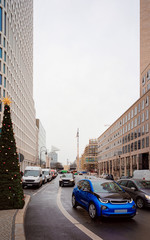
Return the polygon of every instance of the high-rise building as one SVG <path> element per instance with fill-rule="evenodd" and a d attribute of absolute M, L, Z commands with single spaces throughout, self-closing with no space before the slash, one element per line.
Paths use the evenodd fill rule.
<path fill-rule="evenodd" d="M 42 164 L 46 165 L 46 157 L 47 153 L 46 144 L 46 132 L 43 126 L 42 125 L 41 121 L 38 119 L 36 119 L 36 125 L 38 130 L 37 135 L 38 133 L 37 138 L 37 151 L 36 164 L 39 165 L 44 165 Z"/>
<path fill-rule="evenodd" d="M 33 0 L 0 0 L 0 130 L 1 130 L 4 106 L 1 101 L 5 96 L 10 97 L 11 101 L 11 115 L 13 123 L 15 135 L 18 152 L 24 156 L 24 159 L 21 163 L 21 170 L 23 170 L 26 165 L 35 163 L 36 149 L 36 125 L 35 110 L 33 96 Z"/>
<path fill-rule="evenodd" d="M 124 113 L 98 138 L 98 162 L 99 176 L 103 173 L 112 173 L 115 177 L 119 177 L 123 175 L 128 176 L 132 175 L 134 170 L 139 169 L 150 169 L 150 103 L 150 21 L 149 17 L 150 7 L 150 0 L 140 0 L 140 98 Z"/>

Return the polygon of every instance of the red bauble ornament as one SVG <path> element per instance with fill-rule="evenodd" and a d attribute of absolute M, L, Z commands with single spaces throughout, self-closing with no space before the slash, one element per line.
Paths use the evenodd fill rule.
<path fill-rule="evenodd" d="M 11 187 L 8 188 L 11 189 Z"/>

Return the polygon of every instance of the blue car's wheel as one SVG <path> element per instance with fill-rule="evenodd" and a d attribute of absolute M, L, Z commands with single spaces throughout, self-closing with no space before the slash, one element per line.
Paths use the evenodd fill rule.
<path fill-rule="evenodd" d="M 95 219 L 97 216 L 97 212 L 96 207 L 94 203 L 90 203 L 89 207 L 89 211 L 87 212 L 89 212 L 89 216 L 93 219 Z"/>
<path fill-rule="evenodd" d="M 76 199 L 74 193 L 72 196 L 72 207 L 75 208 L 77 207 L 77 204 Z"/>

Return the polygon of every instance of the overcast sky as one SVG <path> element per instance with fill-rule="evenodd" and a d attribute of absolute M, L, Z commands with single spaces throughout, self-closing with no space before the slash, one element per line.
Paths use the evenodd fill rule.
<path fill-rule="evenodd" d="M 52 145 L 60 149 L 58 153 L 60 163 L 66 164 L 67 158 L 71 163 L 76 159 L 77 153 L 77 140 L 76 138 L 77 128 L 79 128 L 80 156 L 83 152 L 85 147 L 91 138 L 97 138 L 108 128 L 104 125 L 110 125 L 126 111 L 139 97 L 139 0 L 34 0 L 34 96 L 36 111 L 36 117 L 40 119 L 42 124 L 46 131 L 46 146 L 50 151 Z"/>

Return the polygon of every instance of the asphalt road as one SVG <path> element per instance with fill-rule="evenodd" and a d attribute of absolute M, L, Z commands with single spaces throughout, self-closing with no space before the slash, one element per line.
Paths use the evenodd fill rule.
<path fill-rule="evenodd" d="M 61 239 L 70 240 L 74 239 L 81 240 L 79 239 L 86 240 L 90 239 L 99 240 L 108 240 L 112 239 L 117 240 L 150 240 L 150 229 L 149 225 L 150 221 L 150 209 L 137 210 L 137 214 L 132 220 L 122 219 L 105 219 L 107 220 L 96 219 L 95 221 L 91 220 L 87 212 L 83 209 L 78 206 L 76 210 L 72 208 L 71 201 L 72 187 L 65 187 L 61 188 L 58 183 L 59 179 L 59 174 L 56 179 L 44 185 L 39 189 L 25 189 L 24 192 L 31 195 L 31 200 L 28 207 L 25 218 L 25 230 L 26 240 L 63 240 Z M 76 180 L 83 177 L 81 176 L 76 176 Z"/>

